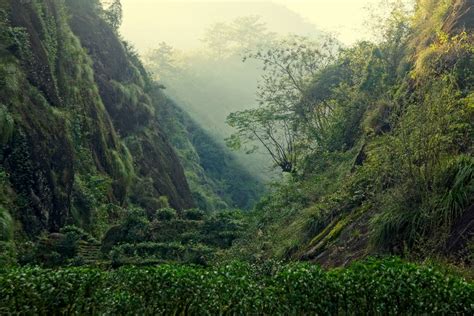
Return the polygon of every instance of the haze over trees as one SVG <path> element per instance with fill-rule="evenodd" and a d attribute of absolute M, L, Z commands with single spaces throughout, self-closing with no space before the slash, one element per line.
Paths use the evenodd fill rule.
<path fill-rule="evenodd" d="M 239 17 L 231 22 L 212 25 L 206 30 L 201 39 L 203 46 L 202 50 L 194 52 L 182 52 L 165 43 L 147 53 L 145 59 L 147 66 L 152 72 L 156 79 L 166 87 L 167 93 L 171 96 L 187 111 L 192 114 L 194 119 L 219 142 L 224 145 L 224 139 L 230 135 L 232 130 L 225 122 L 228 114 L 237 109 L 249 108 L 255 102 L 258 79 L 261 74 L 259 62 L 242 63 L 242 59 L 245 54 L 253 50 L 270 44 L 276 35 L 269 31 L 260 17 L 256 16 Z M 266 155 L 249 156 L 237 152 L 238 163 L 261 179 L 267 179 L 271 173 L 271 165 L 267 161 Z M 268 171 L 261 173 L 262 169 Z"/>

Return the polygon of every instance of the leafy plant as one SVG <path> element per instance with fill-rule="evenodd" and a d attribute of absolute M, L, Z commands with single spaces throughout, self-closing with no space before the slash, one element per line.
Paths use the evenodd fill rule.
<path fill-rule="evenodd" d="M 153 267 L 124 267 L 117 270 L 107 271 L 85 268 L 72 268 L 53 270 L 28 267 L 0 271 L 0 310 L 1 314 L 34 312 L 41 314 L 71 313 L 78 314 L 118 314 L 138 313 L 147 315 L 164 314 L 261 314 L 284 315 L 317 314 L 445 314 L 449 313 L 470 314 L 474 313 L 474 285 L 457 276 L 443 273 L 431 266 L 419 266 L 393 258 L 380 260 L 372 259 L 354 264 L 347 268 L 326 271 L 315 265 L 300 263 L 283 264 L 275 263 L 264 266 L 233 262 L 210 268 L 165 264 Z"/>

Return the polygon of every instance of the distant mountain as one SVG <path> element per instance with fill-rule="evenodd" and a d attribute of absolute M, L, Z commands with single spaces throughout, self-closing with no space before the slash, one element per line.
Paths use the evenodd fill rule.
<path fill-rule="evenodd" d="M 124 12 L 124 21 L 121 31 L 123 36 L 132 42 L 142 54 L 150 48 L 156 47 L 158 43 L 164 41 L 180 49 L 196 49 L 201 45 L 200 41 L 206 28 L 216 22 L 226 22 L 242 16 L 257 15 L 261 16 L 263 21 L 267 23 L 269 30 L 283 34 L 293 33 L 310 36 L 320 34 L 317 28 L 295 12 L 280 4 L 268 2 L 245 2 L 241 1 L 229 2 L 203 2 L 195 3 L 176 1 L 129 0 L 122 0 Z M 175 20 L 177 16 L 181 17 Z"/>

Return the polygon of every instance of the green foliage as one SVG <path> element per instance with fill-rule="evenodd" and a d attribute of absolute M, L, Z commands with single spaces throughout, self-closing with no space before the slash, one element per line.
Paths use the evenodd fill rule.
<path fill-rule="evenodd" d="M 224 249 L 230 248 L 233 244 L 235 240 L 242 236 L 246 227 L 248 219 L 245 215 L 236 211 L 229 211 L 225 212 L 218 212 L 208 217 L 202 226 L 202 232 L 199 241 L 208 245 Z"/>
<path fill-rule="evenodd" d="M 19 248 L 18 255 L 19 263 L 23 265 L 33 264 L 45 267 L 70 266 L 81 265 L 83 264 L 79 252 L 82 244 L 91 245 L 98 245 L 98 241 L 92 236 L 79 227 L 73 226 L 66 226 L 61 229 L 60 233 L 49 235 L 41 235 L 35 243 L 24 244 Z"/>
<path fill-rule="evenodd" d="M 444 23 L 445 23 L 448 12 L 452 8 L 453 2 L 448 0 L 418 0 L 416 11 L 413 18 L 413 28 L 417 30 L 417 33 L 413 35 L 412 44 L 414 46 L 423 49 L 431 43 L 442 29 Z"/>
<path fill-rule="evenodd" d="M 472 126 L 469 122 L 472 118 L 472 114 L 467 103 L 460 99 L 450 81 L 450 77 L 446 77 L 427 89 L 420 103 L 409 106 L 401 119 L 392 136 L 383 138 L 385 149 L 377 151 L 368 167 L 379 168 L 378 176 L 386 193 L 380 193 L 382 213 L 373 219 L 374 237 L 375 244 L 384 245 L 390 248 L 396 245 L 405 244 L 410 248 L 417 242 L 425 238 L 435 239 L 442 244 L 453 223 L 470 203 L 473 164 L 461 156 L 455 159 L 459 164 L 451 162 L 453 156 L 461 147 L 471 147 Z M 389 157 L 402 157 L 404 158 L 395 160 Z M 387 191 L 387 186 L 393 188 Z"/>
<path fill-rule="evenodd" d="M 41 1 L 34 0 L 36 1 L 32 1 L 32 5 L 38 18 L 40 24 L 41 32 L 41 39 L 45 49 L 47 53 L 48 63 L 50 68 L 54 72 L 56 68 L 56 62 L 58 57 L 59 47 L 58 39 L 57 16 L 49 11 L 47 4 Z M 57 84 L 55 81 L 55 85 Z"/>
<path fill-rule="evenodd" d="M 80 240 L 91 243 L 98 243 L 98 241 L 92 236 L 81 228 L 74 226 L 66 226 L 61 229 L 61 233 L 67 236 L 71 236 L 71 239 Z"/>
<path fill-rule="evenodd" d="M 472 203 L 473 104 L 472 99 L 472 35 L 461 30 L 453 31 L 452 25 L 465 22 L 458 6 L 451 1 L 419 1 L 415 13 L 407 11 L 400 1 L 392 1 L 378 28 L 380 37 L 377 43 L 363 42 L 339 51 L 338 55 L 302 81 L 303 94 L 290 96 L 289 102 L 299 100 L 293 107 L 298 128 L 294 143 L 302 143 L 297 172 L 282 181 L 276 189 L 258 204 L 248 233 L 236 243 L 233 252 L 236 256 L 256 260 L 273 257 L 298 259 L 311 258 L 329 265 L 340 264 L 371 253 L 388 252 L 419 258 L 451 256 L 471 264 L 468 247 L 469 239 L 471 229 L 467 221 Z M 254 123 L 280 114 L 270 107 L 266 116 L 254 109 L 231 115 L 228 119 L 244 131 L 255 134 Z M 240 136 L 228 139 L 237 147 L 243 145 Z M 460 251 L 450 254 L 453 238 Z M 265 133 L 275 125 L 260 123 Z M 276 97 L 282 90 L 278 89 L 267 89 Z M 263 53 L 262 58 L 273 58 Z"/>
<path fill-rule="evenodd" d="M 25 28 L 19 27 L 13 27 L 7 24 L 9 23 L 7 16 L 4 10 L 0 10 L 0 25 L 2 25 L 2 30 L 0 33 L 0 37 L 2 41 L 1 49 L 9 49 L 13 51 L 19 57 L 26 60 L 27 58 L 31 57 L 30 43 L 28 34 Z"/>
<path fill-rule="evenodd" d="M 149 224 L 150 234 L 146 240 L 152 240 L 155 242 L 180 242 L 184 244 L 187 244 L 200 241 L 201 231 L 203 225 L 203 221 L 188 220 L 182 218 L 178 218 L 167 221 L 155 221 Z"/>
<path fill-rule="evenodd" d="M 118 30 L 122 23 L 123 18 L 123 14 L 122 5 L 120 0 L 111 0 L 108 5 L 104 12 L 104 15 L 106 20 L 114 30 L 118 32 Z"/>
<path fill-rule="evenodd" d="M 4 208 L 4 203 L 7 202 L 2 200 L 7 197 L 2 196 L 7 192 L 3 192 L 3 181 L 4 174 L 0 169 L 0 184 L 2 187 L 0 187 L 0 195 L 1 193 L 0 200 L 0 241 L 3 241 L 11 239 L 13 232 L 12 228 L 13 226 L 13 221 L 8 211 Z"/>
<path fill-rule="evenodd" d="M 13 210 L 15 210 L 13 201 L 14 199 L 14 194 L 11 189 L 10 184 L 8 180 L 7 174 L 0 167 L 0 241 L 2 250 L 0 253 L 3 254 L 0 260 L 4 260 L 8 263 L 13 256 L 14 250 L 13 240 L 14 234 L 14 220 L 11 215 Z"/>
<path fill-rule="evenodd" d="M 7 109 L 3 104 L 0 104 L 0 145 L 4 145 L 11 139 L 14 129 L 14 121 Z"/>
<path fill-rule="evenodd" d="M 419 266 L 403 262 L 398 259 L 370 260 L 355 264 L 345 269 L 326 272 L 317 266 L 308 264 L 253 266 L 236 262 L 207 269 L 189 266 L 163 265 L 156 267 L 138 268 L 128 267 L 113 271 L 104 271 L 82 268 L 47 270 L 36 268 L 23 268 L 4 271 L 0 274 L 0 313 L 32 312 L 50 314 L 63 313 L 86 314 L 121 314 L 138 313 L 146 315 L 167 314 L 262 314 L 285 315 L 316 314 L 440 314 L 469 314 L 473 313 L 474 286 L 463 279 L 449 274 L 444 274 L 431 266 Z"/>
<path fill-rule="evenodd" d="M 257 80 L 261 74 L 261 64 L 256 61 L 242 62 L 239 45 L 234 45 L 229 55 L 218 58 L 221 54 L 216 46 L 210 47 L 210 52 L 198 51 L 191 53 L 181 51 L 168 45 L 162 45 L 146 56 L 147 66 L 160 83 L 166 87 L 165 93 L 175 101 L 192 118 L 191 122 L 184 124 L 192 142 L 199 154 L 199 158 L 212 162 L 217 155 L 219 163 L 213 164 L 214 170 L 222 165 L 221 157 L 225 155 L 227 167 L 222 166 L 221 171 L 212 174 L 210 186 L 215 187 L 214 192 L 222 196 L 222 187 L 228 188 L 225 193 L 246 190 L 245 194 L 249 194 L 262 185 L 253 186 L 254 182 L 270 179 L 273 173 L 261 171 L 271 168 L 271 163 L 266 155 L 247 155 L 243 152 L 232 152 L 226 148 L 222 139 L 229 136 L 234 130 L 225 123 L 227 115 L 232 111 L 247 109 L 249 105 L 255 103 L 255 90 L 257 86 Z M 257 39 L 271 40 L 272 36 L 255 36 L 251 33 L 254 27 L 242 25 L 240 33 L 250 33 L 245 36 L 234 37 L 231 33 L 228 39 L 233 42 L 242 41 L 243 46 Z M 171 117 L 161 123 L 167 126 L 166 130 L 170 139 L 177 140 L 179 133 L 175 121 L 173 129 L 169 127 Z M 193 188 L 197 201 L 201 201 L 211 197 L 206 190 L 197 190 Z M 190 178 L 191 187 L 197 187 L 192 184 L 201 181 L 199 172 L 194 171 Z M 250 179 L 241 184 L 235 181 L 235 177 Z M 230 207 L 249 208 L 233 203 L 226 202 Z M 181 140 L 176 147 L 180 153 L 184 148 Z M 242 22 L 250 21 L 254 18 L 237 19 Z M 187 152 L 182 156 L 191 157 L 191 153 Z M 239 197 L 245 198 L 243 192 L 239 192 Z M 198 134 L 197 126 L 204 132 Z M 172 120 L 181 121 L 179 116 Z M 214 205 L 215 210 L 223 207 Z M 228 180 L 223 183 L 215 183 L 223 180 Z M 219 28 L 215 28 L 216 32 L 220 32 Z M 206 154 L 210 154 L 210 160 Z M 203 208 L 202 203 L 198 206 Z"/>
<path fill-rule="evenodd" d="M 181 243 L 164 243 L 142 242 L 144 243 L 126 244 L 122 244 L 113 248 L 110 254 L 111 262 L 113 267 L 132 264 L 135 265 L 154 265 L 158 263 L 169 262 L 176 262 L 190 264 L 196 264 L 205 265 L 209 263 L 215 250 L 203 244 L 182 245 Z"/>
<path fill-rule="evenodd" d="M 116 196 L 120 198 L 122 203 L 127 195 L 133 179 L 134 175 L 134 170 L 132 157 L 128 149 L 125 144 L 121 144 L 120 151 L 111 150 L 112 158 L 112 177 L 114 180 L 114 188 Z"/>
<path fill-rule="evenodd" d="M 169 221 L 173 219 L 177 218 L 177 214 L 176 210 L 173 209 L 168 207 L 169 208 L 164 208 L 156 210 L 156 211 L 153 215 L 153 219 L 155 219 L 159 221 Z"/>
<path fill-rule="evenodd" d="M 236 211 L 220 212 L 209 214 L 198 209 L 194 209 L 178 212 L 170 208 L 162 208 L 152 214 L 139 210 L 132 210 L 127 213 L 121 224 L 113 227 L 107 232 L 102 243 L 102 251 L 110 256 L 112 266 L 131 265 L 148 265 L 166 262 L 191 263 L 208 265 L 223 254 L 222 252 L 230 248 L 235 240 L 242 235 L 245 224 L 245 218 L 243 214 Z"/>
<path fill-rule="evenodd" d="M 101 4 L 100 0 L 76 0 L 74 1 L 79 7 L 95 10 L 101 10 L 102 7 Z"/>
<path fill-rule="evenodd" d="M 158 112 L 160 122 L 162 126 L 178 154 L 182 163 L 197 207 L 207 211 L 222 210 L 235 207 L 245 209 L 250 209 L 264 191 L 262 184 L 258 177 L 251 174 L 247 170 L 247 166 L 244 165 L 210 134 L 200 126 L 187 114 L 159 91 L 155 91 L 161 106 Z"/>
<path fill-rule="evenodd" d="M 127 109 L 131 111 L 134 119 L 138 121 L 152 114 L 154 110 L 151 104 L 152 102 L 149 96 L 143 92 L 143 86 L 138 85 L 134 83 L 121 83 L 116 81 L 112 81 L 111 84 L 115 92 L 117 104 L 115 105 L 118 110 L 122 110 Z M 133 121 L 128 124 L 137 124 L 140 122 L 133 122 Z"/>
<path fill-rule="evenodd" d="M 413 77 L 419 80 L 428 80 L 432 77 L 442 74 L 449 73 L 456 79 L 461 88 L 467 89 L 472 88 L 473 73 L 472 69 L 474 62 L 472 56 L 474 53 L 474 47 L 469 36 L 466 32 L 451 36 L 443 32 L 439 32 L 436 41 L 427 48 L 419 52 L 419 57 L 416 61 L 412 74 Z"/>
<path fill-rule="evenodd" d="M 146 239 L 147 233 L 148 221 L 145 214 L 142 210 L 138 209 L 127 211 L 126 215 L 121 224 L 121 230 L 125 235 L 121 238 L 120 242 L 126 242 L 131 243 L 140 242 Z"/>
<path fill-rule="evenodd" d="M 282 170 L 290 172 L 250 215 L 220 211 L 236 207 L 250 208 L 263 190 L 258 175 L 225 150 L 220 141 L 193 120 L 162 93 L 162 85 L 152 83 L 135 50 L 115 36 L 122 18 L 120 1 L 114 1 L 104 12 L 98 0 L 66 0 L 68 11 L 62 2 L 33 0 L 24 3 L 28 13 L 14 19 L 35 26 L 26 28 L 11 26 L 7 2 L 0 3 L 0 164 L 0 264 L 13 265 L 18 251 L 19 264 L 38 263 L 48 266 L 81 264 L 81 244 L 98 244 L 88 233 L 103 239 L 102 249 L 115 266 L 174 262 L 210 265 L 228 255 L 257 261 L 269 258 L 307 258 L 341 264 L 370 252 L 419 253 L 424 257 L 443 252 L 448 239 L 469 226 L 459 221 L 469 212 L 474 193 L 472 65 L 472 33 L 451 33 L 449 18 L 457 14 L 449 1 L 420 1 L 413 19 L 396 5 L 384 22 L 379 43 L 361 43 L 340 52 L 330 38 L 318 43 L 297 37 L 276 42 L 256 16 L 237 20 L 229 25 L 217 25 L 204 38 L 219 59 L 201 55 L 182 60 L 172 48 L 163 44 L 153 57 L 161 80 L 177 93 L 185 91 L 183 106 L 207 104 L 210 95 L 215 102 L 199 110 L 206 117 L 217 108 L 226 115 L 234 100 L 250 103 L 242 91 L 221 89 L 255 77 L 223 75 L 216 65 L 244 74 L 250 68 L 241 68 L 237 54 L 250 49 L 251 68 L 261 63 L 264 71 L 258 93 L 259 108 L 229 114 L 228 122 L 238 130 L 228 139 L 235 148 L 247 145 L 250 153 L 259 141 Z M 0 298 L 20 310 L 23 305 L 40 314 L 58 310 L 65 313 L 167 312 L 232 314 L 247 313 L 303 314 L 344 313 L 356 309 L 369 314 L 472 312 L 459 303 L 472 297 L 472 286 L 459 281 L 445 280 L 439 273 L 394 261 L 374 262 L 328 273 L 314 266 L 298 264 L 267 269 L 238 264 L 207 270 L 198 268 L 165 266 L 149 270 L 123 269 L 115 273 L 79 270 L 99 277 L 74 291 L 95 308 L 74 301 L 71 288 L 78 277 L 73 270 L 51 272 L 52 282 L 38 270 L 23 270 L 44 282 L 39 288 L 58 300 L 44 302 L 26 283 L 0 291 L 23 291 L 24 296 L 32 295 L 30 306 L 8 293 Z M 183 209 L 193 205 L 183 173 L 164 134 L 169 138 L 181 159 L 198 209 L 173 211 L 178 199 L 187 200 Z M 11 243 L 13 227 L 18 218 L 18 232 L 35 225 L 36 244 Z M 145 271 L 159 272 L 148 293 Z M 30 77 L 36 76 L 54 91 L 35 83 Z M 61 232 L 38 237 L 41 230 Z M 460 246 L 472 251 L 472 241 Z M 60 229 L 66 222 L 79 226 Z M 62 285 L 62 276 L 73 280 Z M 105 16 L 115 33 L 103 21 Z M 99 34 L 89 33 L 92 25 Z"/>
<path fill-rule="evenodd" d="M 252 147 L 246 151 L 251 153 L 258 149 L 257 145 L 263 146 L 264 150 L 272 159 L 275 166 L 280 168 L 284 172 L 295 172 L 302 155 L 307 146 L 302 132 L 301 115 L 298 110 L 299 104 L 310 102 L 305 95 L 309 81 L 334 57 L 335 45 L 332 38 L 326 38 L 322 41 L 316 42 L 303 37 L 294 37 L 286 39 L 275 42 L 269 47 L 260 48 L 244 57 L 244 61 L 249 58 L 262 62 L 264 71 L 257 92 L 258 108 L 231 113 L 227 119 L 227 123 L 237 130 L 227 140 L 228 145 L 234 149 L 239 149 L 245 145 Z M 318 128 L 316 135 L 320 136 L 326 131 L 323 122 L 332 109 L 325 107 L 311 112 L 312 120 L 317 122 Z"/>
<path fill-rule="evenodd" d="M 365 197 L 367 179 L 353 179 L 348 176 L 350 172 L 356 151 L 355 149 L 346 152 L 322 153 L 318 152 L 313 155 L 308 155 L 302 165 L 301 173 L 286 178 L 284 182 L 275 184 L 272 191 L 258 203 L 248 225 L 249 229 L 243 234 L 243 238 L 236 241 L 232 251 L 233 255 L 248 260 L 267 260 L 271 258 L 297 258 L 301 254 L 296 251 L 306 249 L 313 238 L 323 232 L 333 221 L 359 207 Z"/>
<path fill-rule="evenodd" d="M 445 189 L 446 191 L 441 200 L 440 210 L 442 210 L 446 212 L 444 217 L 437 217 L 441 219 L 440 224 L 452 225 L 453 219 L 457 218 L 473 201 L 474 197 L 474 158 L 469 156 L 458 156 L 455 160 L 447 165 L 441 176 L 440 183 L 437 185 Z"/>
<path fill-rule="evenodd" d="M 11 267 L 16 265 L 16 259 L 17 255 L 15 247 L 13 243 L 9 241 L 4 241 L 0 240 L 0 271 L 3 269 Z"/>
<path fill-rule="evenodd" d="M 90 232 L 95 236 L 100 238 L 110 226 L 116 223 L 124 211 L 118 206 L 110 203 L 108 199 L 112 191 L 112 186 L 113 182 L 110 177 L 93 173 L 89 171 L 85 175 L 77 174 L 74 180 L 72 196 L 71 222 L 80 227 Z"/>
<path fill-rule="evenodd" d="M 183 211 L 183 218 L 189 220 L 203 220 L 205 216 L 205 213 L 202 211 L 198 209 L 191 209 Z"/>

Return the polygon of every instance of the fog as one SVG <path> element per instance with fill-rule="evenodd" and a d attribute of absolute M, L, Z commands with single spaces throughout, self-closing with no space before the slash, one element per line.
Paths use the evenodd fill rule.
<path fill-rule="evenodd" d="M 134 46 L 157 81 L 166 87 L 166 93 L 199 124 L 219 142 L 223 144 L 225 139 L 231 136 L 235 131 L 226 124 L 226 119 L 230 113 L 253 108 L 258 104 L 256 92 L 263 73 L 262 64 L 255 60 L 242 63 L 242 58 L 246 52 L 258 50 L 258 46 L 267 41 L 278 41 L 285 38 L 293 39 L 295 34 L 316 42 L 330 34 L 341 46 L 348 46 L 358 41 L 370 38 L 370 29 L 365 25 L 370 15 L 368 10 L 383 0 L 314 0 L 310 1 L 278 0 L 237 1 L 223 0 L 122 0 L 123 12 L 123 23 L 120 31 L 123 38 Z M 251 173 L 259 175 L 270 175 L 273 165 L 264 149 L 247 156 L 244 150 L 236 153 L 238 159 Z M 265 168 L 268 172 L 260 172 Z"/>
<path fill-rule="evenodd" d="M 163 41 L 177 48 L 184 49 L 196 49 L 200 47 L 200 40 L 205 29 L 213 23 L 229 21 L 239 16 L 258 15 L 267 23 L 269 29 L 282 34 L 293 33 L 304 35 L 313 35 L 321 31 L 326 31 L 336 34 L 339 40 L 347 44 L 351 44 L 358 40 L 364 39 L 368 37 L 367 29 L 364 24 L 368 17 L 367 8 L 373 7 L 374 1 L 368 0 L 315 0 L 309 1 L 287 0 L 259 0 L 251 1 L 213 0 L 122 0 L 124 12 L 124 19 L 121 31 L 124 37 L 133 43 L 140 52 L 144 52 L 148 49 Z"/>

